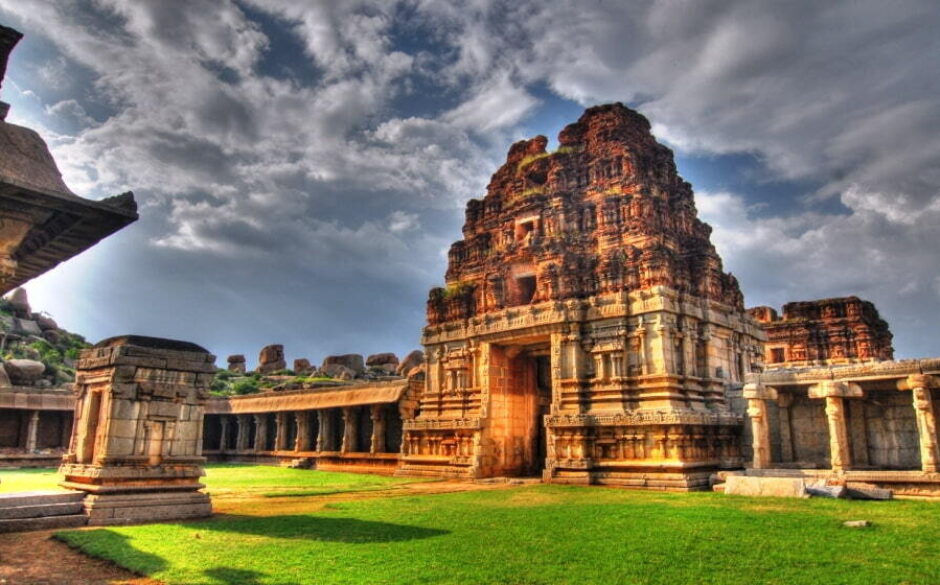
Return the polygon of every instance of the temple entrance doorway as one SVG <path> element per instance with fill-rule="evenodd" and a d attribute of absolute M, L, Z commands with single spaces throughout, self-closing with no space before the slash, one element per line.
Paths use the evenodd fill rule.
<path fill-rule="evenodd" d="M 544 419 L 551 409 L 551 366 L 548 340 L 541 342 L 530 342 L 525 345 L 493 346 L 491 358 L 494 369 L 490 384 L 491 402 L 490 433 L 494 443 L 496 464 L 489 474 L 513 477 L 540 477 L 545 466 L 547 454 L 547 436 Z"/>

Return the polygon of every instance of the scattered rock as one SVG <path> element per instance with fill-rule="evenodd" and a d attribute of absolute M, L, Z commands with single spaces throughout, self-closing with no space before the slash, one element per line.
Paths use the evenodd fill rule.
<path fill-rule="evenodd" d="M 240 354 L 237 354 L 228 356 L 227 361 L 228 365 L 227 369 L 232 372 L 241 373 L 246 373 L 246 359 L 244 355 Z"/>
<path fill-rule="evenodd" d="M 277 371 L 286 369 L 286 363 L 284 356 L 283 345 L 279 344 L 273 344 L 265 347 L 260 351 L 257 371 L 263 374 L 269 374 Z"/>
<path fill-rule="evenodd" d="M 34 383 L 41 379 L 45 371 L 46 367 L 42 362 L 29 359 L 13 359 L 5 361 L 5 369 L 12 383 L 18 385 L 29 385 Z"/>
<path fill-rule="evenodd" d="M 799 478 L 761 477 L 736 475 L 728 477 L 725 484 L 724 493 L 732 495 L 778 497 L 801 498 L 808 497 L 804 480 Z"/>
<path fill-rule="evenodd" d="M 35 314 L 34 319 L 42 332 L 59 329 L 57 322 L 52 318 L 46 315 L 39 314 Z"/>
<path fill-rule="evenodd" d="M 30 307 L 26 290 L 22 288 L 16 288 L 8 298 L 13 310 L 15 316 L 22 319 L 29 319 L 32 311 Z"/>
<path fill-rule="evenodd" d="M 397 356 L 393 353 L 381 353 L 370 355 L 366 360 L 366 366 L 371 370 L 383 375 L 392 375 L 396 373 L 399 363 Z"/>
<path fill-rule="evenodd" d="M 307 358 L 299 358 L 294 360 L 293 365 L 293 370 L 296 375 L 309 375 L 314 373 L 315 369 Z"/>
<path fill-rule="evenodd" d="M 57 344 L 61 341 L 62 337 L 62 331 L 57 329 L 49 329 L 42 332 L 42 337 L 52 344 Z"/>
<path fill-rule="evenodd" d="M 334 377 L 338 377 L 329 371 L 331 366 L 340 365 L 346 367 L 354 373 L 354 377 L 361 375 L 365 372 L 365 366 L 363 356 L 359 354 L 346 354 L 342 355 L 326 356 L 320 369 Z"/>
<path fill-rule="evenodd" d="M 357 375 L 355 371 L 341 364 L 329 364 L 320 369 L 326 375 L 335 379 L 344 380 L 353 380 Z"/>
<path fill-rule="evenodd" d="M 411 370 L 424 363 L 424 353 L 420 350 L 414 350 L 405 357 L 400 363 L 396 372 L 400 375 L 410 375 Z"/>
<path fill-rule="evenodd" d="M 861 528 L 870 527 L 871 523 L 866 520 L 854 520 L 852 521 L 847 521 L 843 522 L 843 526 L 851 528 Z"/>

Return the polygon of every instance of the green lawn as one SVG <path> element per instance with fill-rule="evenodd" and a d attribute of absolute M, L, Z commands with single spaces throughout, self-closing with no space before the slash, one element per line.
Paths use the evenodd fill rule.
<path fill-rule="evenodd" d="M 260 496 L 265 497 L 322 495 L 387 489 L 393 486 L 425 480 L 374 475 L 302 470 L 276 467 L 229 464 L 211 464 L 206 466 L 206 476 L 203 480 L 210 494 L 222 496 Z M 43 468 L 39 469 L 24 469 L 0 470 L 0 492 L 7 492 L 58 489 L 57 483 L 63 479 L 54 469 Z"/>
<path fill-rule="evenodd" d="M 597 488 L 538 485 L 517 488 L 436 495 L 401 495 L 393 497 L 353 494 L 356 499 L 318 498 L 256 498 L 222 505 L 225 512 L 208 521 L 64 532 L 58 536 L 72 545 L 169 584 L 385 584 L 424 583 L 467 584 L 689 584 L 940 584 L 940 505 L 926 501 L 864 502 L 743 498 L 712 494 L 668 494 Z M 242 481 L 261 493 L 298 488 L 293 472 L 323 477 L 316 490 L 358 482 L 335 473 L 337 484 L 319 472 L 244 467 L 215 469 L 232 490 Z M 867 529 L 844 528 L 843 520 L 868 519 L 875 524 Z M 211 490 L 224 483 L 211 472 L 207 482 Z"/>

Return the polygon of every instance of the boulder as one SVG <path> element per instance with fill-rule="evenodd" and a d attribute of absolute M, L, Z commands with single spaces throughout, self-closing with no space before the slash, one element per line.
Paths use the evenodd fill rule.
<path fill-rule="evenodd" d="M 326 365 L 320 371 L 327 376 L 341 380 L 351 380 L 357 377 L 357 373 L 353 370 L 345 365 L 335 363 Z"/>
<path fill-rule="evenodd" d="M 5 362 L 5 369 L 12 383 L 18 385 L 29 385 L 34 383 L 41 379 L 45 371 L 46 367 L 42 362 L 29 359 L 12 359 Z"/>
<path fill-rule="evenodd" d="M 244 355 L 240 354 L 237 354 L 228 356 L 227 361 L 228 364 L 227 369 L 232 372 L 239 373 L 246 373 L 246 359 Z"/>
<path fill-rule="evenodd" d="M 26 290 L 22 288 L 16 288 L 7 299 L 11 305 L 15 316 L 24 319 L 30 319 L 31 311 Z"/>
<path fill-rule="evenodd" d="M 329 356 L 324 359 L 321 370 L 336 378 L 334 374 L 330 373 L 328 367 L 336 365 L 341 365 L 353 371 L 356 376 L 360 375 L 365 372 L 365 366 L 363 356 L 359 354 L 346 354 L 342 355 Z"/>
<path fill-rule="evenodd" d="M 294 360 L 293 365 L 293 371 L 298 375 L 309 375 L 314 373 L 315 369 L 307 358 L 299 358 Z"/>
<path fill-rule="evenodd" d="M 0 388 L 7 388 L 12 386 L 11 381 L 6 371 L 4 364 L 0 362 Z"/>
<path fill-rule="evenodd" d="M 397 370 L 399 363 L 397 356 L 393 353 L 380 353 L 371 355 L 366 360 L 366 366 L 371 369 L 380 371 L 385 374 L 395 374 Z"/>
<path fill-rule="evenodd" d="M 39 327 L 43 332 L 51 330 L 55 330 L 59 329 L 58 325 L 54 319 L 46 315 L 36 314 L 34 319 Z"/>
<path fill-rule="evenodd" d="M 414 350 L 403 359 L 398 366 L 397 371 L 398 374 L 404 376 L 408 375 L 415 367 L 424 364 L 424 353 L 420 350 Z"/>
<path fill-rule="evenodd" d="M 274 344 L 264 347 L 260 352 L 259 357 L 257 371 L 263 374 L 269 374 L 277 371 L 286 369 L 286 363 L 284 356 L 283 345 L 279 344 Z"/>

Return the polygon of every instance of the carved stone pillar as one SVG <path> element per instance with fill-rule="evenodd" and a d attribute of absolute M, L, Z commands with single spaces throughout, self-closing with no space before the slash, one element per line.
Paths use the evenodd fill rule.
<path fill-rule="evenodd" d="M 37 450 L 38 438 L 39 416 L 40 412 L 37 410 L 33 410 L 29 416 L 26 441 L 26 450 L 30 452 Z"/>
<path fill-rule="evenodd" d="M 288 417 L 290 413 L 286 412 L 278 412 L 275 419 L 276 423 L 275 450 L 279 451 L 287 449 Z"/>
<path fill-rule="evenodd" d="M 238 451 L 243 451 L 247 449 L 249 430 L 249 415 L 237 415 L 236 420 L 237 427 L 237 432 L 235 450 Z"/>
<path fill-rule="evenodd" d="M 309 420 L 309 413 L 305 411 L 300 411 L 294 413 L 296 427 L 297 431 L 294 443 L 291 447 L 296 452 L 305 451 L 309 442 L 309 435 L 310 431 Z"/>
<path fill-rule="evenodd" d="M 218 448 L 222 451 L 226 450 L 227 446 L 227 441 L 229 421 L 229 417 L 224 415 L 219 417 L 220 421 L 220 430 L 221 430 Z"/>
<path fill-rule="evenodd" d="M 792 404 L 793 398 L 792 394 L 780 393 L 778 399 L 778 417 L 780 434 L 781 454 L 781 462 L 792 462 L 794 458 L 790 408 Z"/>
<path fill-rule="evenodd" d="M 267 415 L 262 414 L 260 415 L 254 415 L 255 426 L 254 451 L 261 451 L 266 450 L 267 428 Z"/>
<path fill-rule="evenodd" d="M 763 469 L 771 467 L 770 427 L 768 418 L 766 400 L 778 400 L 778 395 L 776 389 L 752 383 L 744 386 L 743 395 L 747 400 L 748 404 L 747 414 L 750 421 L 752 433 L 752 448 L 753 452 L 752 469 Z"/>
<path fill-rule="evenodd" d="M 925 472 L 933 473 L 938 471 L 937 429 L 931 394 L 931 388 L 933 380 L 931 376 L 923 375 L 912 375 L 907 378 L 906 383 L 913 393 L 913 404 L 915 411 L 918 429 L 922 469 Z"/>
<path fill-rule="evenodd" d="M 370 452 L 373 454 L 385 452 L 386 448 L 385 441 L 385 426 L 384 405 L 380 404 L 371 406 L 371 418 L 373 423 Z"/>
<path fill-rule="evenodd" d="M 329 448 L 328 442 L 330 434 L 328 410 L 316 410 L 318 418 L 318 435 L 316 449 L 319 452 L 327 451 Z"/>
<path fill-rule="evenodd" d="M 863 391 L 858 384 L 840 381 L 825 381 L 809 388 L 809 398 L 825 398 L 826 402 L 825 412 L 827 416 L 830 442 L 830 454 L 831 468 L 835 471 L 841 471 L 851 468 L 851 463 L 849 438 L 844 400 L 848 398 L 859 398 L 863 396 Z"/>
<path fill-rule="evenodd" d="M 340 450 L 343 454 L 355 451 L 355 447 L 357 432 L 357 418 L 355 408 L 351 407 L 344 407 L 342 411 L 342 416 L 344 425 L 343 442 Z"/>

